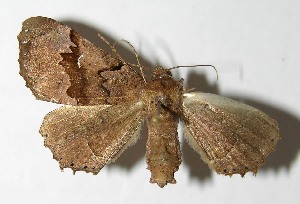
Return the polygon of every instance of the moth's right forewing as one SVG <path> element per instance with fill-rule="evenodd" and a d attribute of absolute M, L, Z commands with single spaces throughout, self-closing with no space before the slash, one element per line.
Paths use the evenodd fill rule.
<path fill-rule="evenodd" d="M 268 154 L 273 151 L 280 137 L 278 127 L 276 121 L 257 109 L 230 99 L 216 95 L 204 93 L 196 93 L 188 93 L 184 95 L 183 106 L 183 118 L 185 129 L 185 136 L 187 140 L 191 145 L 201 156 L 208 165 L 219 173 L 230 175 L 237 173 L 243 175 L 249 171 L 256 172 L 258 168 L 264 161 Z"/>
<path fill-rule="evenodd" d="M 75 171 L 84 171 L 96 174 L 104 165 L 114 161 L 127 147 L 135 143 L 139 136 L 140 127 L 143 119 L 142 106 L 141 101 L 131 105 L 116 105 L 112 106 L 108 105 L 88 106 L 66 106 L 56 109 L 45 116 L 40 132 L 45 140 L 45 146 L 51 150 L 55 159 L 59 162 L 61 168 L 71 168 Z"/>

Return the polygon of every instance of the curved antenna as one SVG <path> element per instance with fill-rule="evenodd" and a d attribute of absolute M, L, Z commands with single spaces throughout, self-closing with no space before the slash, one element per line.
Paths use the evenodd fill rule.
<path fill-rule="evenodd" d="M 98 37 L 108 45 L 116 56 L 125 64 L 126 64 L 125 60 L 123 60 L 123 59 L 119 53 L 117 51 L 115 47 L 117 43 L 114 43 L 114 45 L 112 45 L 104 38 L 105 37 L 100 34 L 98 34 Z"/>
<path fill-rule="evenodd" d="M 130 68 L 139 75 L 140 75 L 136 70 L 131 67 L 134 66 L 135 66 L 140 68 L 141 74 L 144 81 L 145 83 L 146 81 L 144 74 L 143 69 L 141 65 L 139 60 L 138 55 L 135 49 L 129 42 L 125 40 L 120 40 L 126 43 L 131 46 L 132 50 L 133 49 L 136 56 L 136 57 L 138 64 L 139 65 L 137 65 L 130 63 L 126 62 L 117 51 L 116 48 L 115 48 L 118 43 L 116 41 L 112 46 L 105 38 L 105 37 L 100 34 L 98 34 L 98 37 L 103 41 L 110 47 L 112 51 L 124 64 L 129 65 Z"/>
<path fill-rule="evenodd" d="M 136 57 L 137 63 L 138 61 L 138 66 L 140 69 L 141 74 L 143 79 L 145 83 L 147 82 L 145 76 L 144 72 L 143 67 L 140 62 L 138 54 L 134 47 L 129 41 L 123 39 L 120 41 L 124 42 L 130 46 L 133 50 Z"/>
<path fill-rule="evenodd" d="M 169 68 L 168 69 L 168 70 L 180 68 L 185 67 L 211 67 L 215 70 L 217 77 L 217 82 L 219 78 L 217 70 L 214 65 L 184 65 L 182 66 L 177 66 Z"/>

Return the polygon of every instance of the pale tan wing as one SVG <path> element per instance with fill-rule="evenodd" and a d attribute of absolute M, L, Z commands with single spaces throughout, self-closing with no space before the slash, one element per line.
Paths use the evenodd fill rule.
<path fill-rule="evenodd" d="M 205 93 L 193 92 L 195 93 L 185 93 L 183 101 L 183 119 L 185 126 L 185 136 L 190 145 L 198 152 L 206 163 L 219 174 L 231 175 L 237 173 L 243 175 L 249 171 L 256 173 L 258 168 L 264 161 L 268 154 L 273 151 L 280 137 L 277 122 L 257 109 L 230 99 L 216 95 Z"/>
<path fill-rule="evenodd" d="M 118 69 L 125 69 L 128 73 L 126 77 L 130 77 L 129 81 L 137 86 L 142 83 L 142 79 L 138 74 L 123 66 L 125 64 L 115 57 L 106 53 L 79 35 L 76 31 L 65 25 L 52 19 L 38 16 L 30 18 L 24 21 L 22 29 L 18 37 L 20 50 L 19 56 L 20 72 L 26 82 L 27 87 L 29 87 L 37 99 L 65 104 L 80 105 L 90 105 L 107 104 L 107 99 L 110 95 L 110 91 L 101 85 L 108 80 L 101 77 L 101 73 L 110 70 L 120 71 Z M 111 84 L 112 87 L 116 84 Z"/>
<path fill-rule="evenodd" d="M 116 105 L 112 106 L 108 105 L 88 106 L 65 106 L 57 109 L 47 114 L 39 131 L 45 139 L 45 146 L 51 150 L 54 158 L 59 162 L 61 168 L 71 168 L 74 172 L 82 170 L 87 172 L 91 172 L 97 174 L 104 165 L 113 161 L 130 145 L 134 144 L 138 138 L 141 124 L 143 119 L 142 114 L 142 103 L 139 102 L 132 105 Z"/>

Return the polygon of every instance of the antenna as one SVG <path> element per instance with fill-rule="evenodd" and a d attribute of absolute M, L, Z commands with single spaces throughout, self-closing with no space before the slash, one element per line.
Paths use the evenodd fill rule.
<path fill-rule="evenodd" d="M 145 73 L 144 75 L 143 67 L 140 62 L 138 54 L 134 47 L 129 41 L 123 39 L 120 41 L 124 42 L 130 46 L 133 50 L 136 57 L 137 63 L 138 61 L 138 66 L 140 69 L 141 74 L 144 81 L 145 82 L 146 82 Z"/>
<path fill-rule="evenodd" d="M 183 65 L 181 66 L 177 66 L 169 68 L 168 69 L 168 70 L 180 68 L 187 67 L 211 67 L 215 70 L 217 77 L 217 82 L 219 78 L 217 70 L 215 67 L 216 66 L 210 65 Z"/>

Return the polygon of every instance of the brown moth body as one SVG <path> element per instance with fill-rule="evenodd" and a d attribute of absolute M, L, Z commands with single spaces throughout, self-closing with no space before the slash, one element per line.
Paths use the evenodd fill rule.
<path fill-rule="evenodd" d="M 162 187 L 168 183 L 175 183 L 174 174 L 178 169 L 181 162 L 181 154 L 178 137 L 177 128 L 179 120 L 179 117 L 182 113 L 182 109 L 183 87 L 181 82 L 178 82 L 173 79 L 169 70 L 159 67 L 154 70 L 152 81 L 146 84 L 143 98 L 146 106 L 148 133 L 147 147 L 146 156 L 148 168 L 151 172 L 151 177 L 150 182 L 155 183 Z"/>
<path fill-rule="evenodd" d="M 125 149 L 136 142 L 139 137 L 141 125 L 145 120 L 148 127 L 148 136 L 146 152 L 146 159 L 151 175 L 150 182 L 156 183 L 162 188 L 168 183 L 175 183 L 174 174 L 179 168 L 181 161 L 181 154 L 177 130 L 179 118 L 183 121 L 185 137 L 189 143 L 208 165 L 218 173 L 227 175 L 238 174 L 244 175 L 248 171 L 256 172 L 259 166 L 264 163 L 266 156 L 274 149 L 279 138 L 277 123 L 267 115 L 254 108 L 227 98 L 211 94 L 195 92 L 187 93 L 183 87 L 182 81 L 176 81 L 172 78 L 170 70 L 160 67 L 154 68 L 151 81 L 146 81 L 141 74 L 134 70 L 131 65 L 115 56 L 106 53 L 82 37 L 74 30 L 52 19 L 41 17 L 33 17 L 24 21 L 22 29 L 18 37 L 20 46 L 20 73 L 37 99 L 58 103 L 66 105 L 47 114 L 44 119 L 40 131 L 45 140 L 45 144 L 52 152 L 54 158 L 58 161 L 61 168 L 71 168 L 74 172 L 79 171 L 91 172 L 97 174 L 103 166 L 116 160 Z"/>

